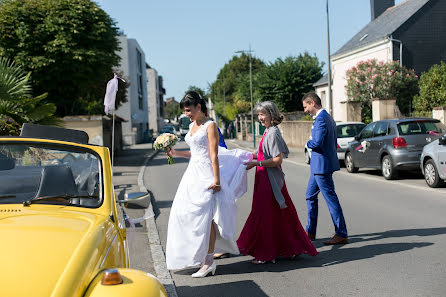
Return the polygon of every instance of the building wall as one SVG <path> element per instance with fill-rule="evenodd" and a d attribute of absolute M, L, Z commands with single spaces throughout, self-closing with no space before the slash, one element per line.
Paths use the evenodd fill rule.
<path fill-rule="evenodd" d="M 103 136 L 103 132 L 102 115 L 94 115 L 92 116 L 67 116 L 63 118 L 63 124 L 64 128 L 79 130 L 83 131 L 87 133 L 89 137 L 89 144 L 104 145 Z"/>
<path fill-rule="evenodd" d="M 419 75 L 429 70 L 434 64 L 438 64 L 442 61 L 446 61 L 446 8 L 446 1 L 436 0 L 431 0 L 422 8 L 408 21 L 404 24 L 393 34 L 393 38 L 401 40 L 403 45 L 402 47 L 403 65 L 409 68 L 413 68 Z M 394 41 L 394 47 L 393 54 L 394 60 L 400 60 L 399 55 L 399 43 Z"/>
<path fill-rule="evenodd" d="M 128 39 L 124 34 L 119 37 L 121 50 L 117 53 L 121 58 L 121 64 L 118 68 L 123 72 L 125 77 L 129 80 L 130 84 L 128 91 L 128 101 L 124 103 L 117 109 L 116 114 L 128 121 L 122 124 L 123 141 L 125 145 L 131 145 L 137 143 L 143 142 L 145 133 L 148 131 L 148 117 L 149 119 L 147 100 L 147 80 L 145 68 L 145 56 L 144 52 L 135 39 Z"/>
<path fill-rule="evenodd" d="M 156 70 L 152 68 L 146 68 L 147 82 L 147 87 L 148 97 L 147 97 L 149 112 L 149 129 L 153 129 L 153 132 L 157 134 L 161 128 L 160 122 L 162 121 L 160 113 L 159 102 L 160 91 L 159 88 L 158 74 Z"/>
<path fill-rule="evenodd" d="M 329 109 L 328 94 L 328 84 L 326 85 L 322 85 L 315 87 L 315 92 L 321 99 L 323 109 L 324 108 L 328 110 Z"/>
<path fill-rule="evenodd" d="M 392 44 L 389 40 L 384 40 L 379 42 L 358 50 L 349 53 L 336 56 L 332 56 L 332 71 L 333 81 L 332 85 L 333 107 L 333 119 L 340 122 L 342 116 L 342 112 L 340 102 L 346 101 L 347 97 L 345 89 L 346 83 L 346 71 L 357 64 L 358 62 L 376 58 L 379 61 L 387 62 L 392 61 Z"/>

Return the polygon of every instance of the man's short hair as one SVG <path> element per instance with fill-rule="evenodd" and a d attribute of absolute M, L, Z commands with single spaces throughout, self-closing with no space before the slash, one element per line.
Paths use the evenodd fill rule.
<path fill-rule="evenodd" d="M 313 92 L 305 93 L 302 99 L 302 102 L 307 102 L 305 103 L 310 104 L 312 102 L 316 103 L 314 104 L 320 107 L 322 106 L 322 103 L 320 98 L 317 94 Z"/>

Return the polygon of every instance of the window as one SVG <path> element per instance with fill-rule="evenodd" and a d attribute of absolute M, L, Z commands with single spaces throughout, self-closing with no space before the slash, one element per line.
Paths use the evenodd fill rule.
<path fill-rule="evenodd" d="M 422 121 L 418 121 L 404 122 L 397 125 L 400 135 L 406 135 L 427 134 L 442 134 L 446 133 L 446 126 L 439 121 L 427 120 Z"/>
<path fill-rule="evenodd" d="M 340 138 L 344 138 L 353 137 L 359 134 L 366 125 L 364 124 L 348 124 L 346 125 L 337 125 L 336 129 L 337 131 L 337 137 Z"/>
<path fill-rule="evenodd" d="M 388 129 L 388 123 L 386 122 L 378 122 L 375 129 L 374 133 L 374 137 L 378 137 L 387 135 Z"/>
<path fill-rule="evenodd" d="M 137 79 L 138 99 L 138 105 L 139 109 L 143 109 L 143 88 L 142 69 L 142 54 L 137 50 L 136 49 L 137 63 Z"/>
<path fill-rule="evenodd" d="M 374 128 L 376 124 L 376 122 L 372 123 L 371 123 L 364 128 L 361 133 L 360 136 L 361 139 L 370 138 L 372 137 Z"/>

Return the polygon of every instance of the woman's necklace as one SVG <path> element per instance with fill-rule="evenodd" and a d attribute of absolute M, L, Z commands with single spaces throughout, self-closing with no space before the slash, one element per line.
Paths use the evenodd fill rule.
<path fill-rule="evenodd" d="M 200 126 L 204 124 L 207 120 L 207 118 L 205 117 L 201 120 L 203 121 L 199 121 L 197 118 L 196 122 L 197 126 Z"/>

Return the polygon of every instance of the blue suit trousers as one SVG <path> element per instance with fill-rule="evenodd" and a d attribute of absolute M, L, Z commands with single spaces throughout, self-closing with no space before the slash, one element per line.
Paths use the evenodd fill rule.
<path fill-rule="evenodd" d="M 318 212 L 318 194 L 321 192 L 326 202 L 335 228 L 336 235 L 346 238 L 348 237 L 346 225 L 341 207 L 336 193 L 332 176 L 332 173 L 328 174 L 311 174 L 307 187 L 306 196 L 308 211 L 308 223 L 306 230 L 309 234 L 316 235 Z"/>

